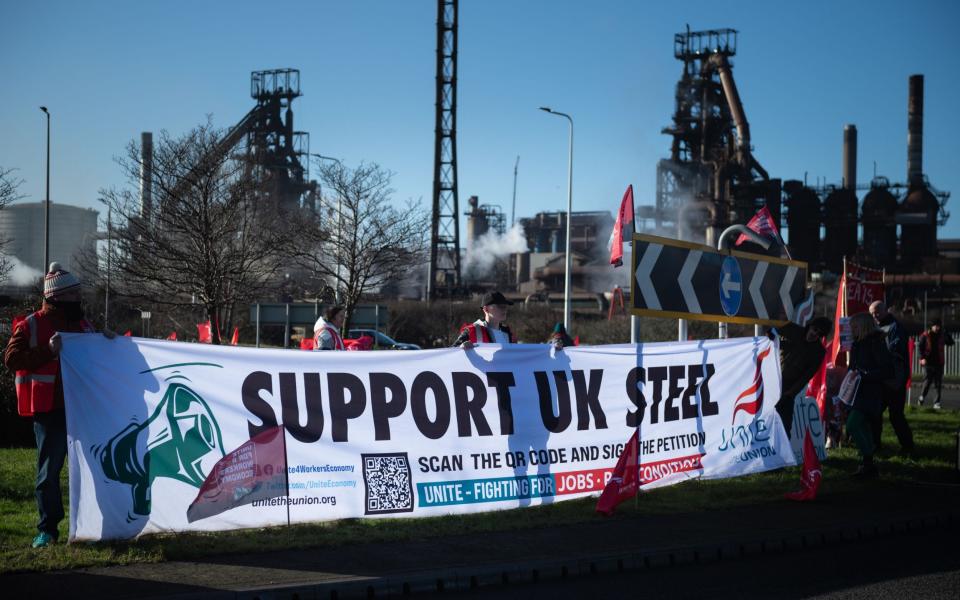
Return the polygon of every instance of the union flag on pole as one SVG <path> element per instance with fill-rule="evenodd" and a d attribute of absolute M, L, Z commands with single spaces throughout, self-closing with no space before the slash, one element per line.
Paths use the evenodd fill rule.
<path fill-rule="evenodd" d="M 622 199 L 617 218 L 609 241 L 610 255 L 610 264 L 616 267 L 622 266 L 623 248 L 624 235 L 629 225 L 629 233 L 635 232 L 634 207 L 633 189 L 632 184 L 628 186 Z"/>
<path fill-rule="evenodd" d="M 770 212 L 766 204 L 753 216 L 746 226 L 761 236 L 772 239 L 782 246 L 783 244 L 778 229 Z M 750 239 L 745 234 L 741 234 L 734 244 L 738 246 Z"/>
<path fill-rule="evenodd" d="M 821 465 L 814 446 L 810 430 L 811 429 L 807 428 L 804 441 L 803 454 L 804 463 L 801 478 L 801 489 L 797 491 L 784 494 L 787 499 L 799 501 L 811 501 L 815 499 L 822 479 L 822 474 Z"/>
<path fill-rule="evenodd" d="M 600 496 L 595 511 L 609 517 L 613 514 L 617 505 L 635 496 L 639 489 L 639 434 L 636 430 L 624 448 L 613 471 L 612 476 Z"/>
<path fill-rule="evenodd" d="M 288 495 L 287 465 L 284 428 L 280 425 L 261 432 L 219 460 L 201 486 L 197 496 L 187 509 L 187 521 L 192 522 L 219 514 L 233 508 L 259 501 Z"/>

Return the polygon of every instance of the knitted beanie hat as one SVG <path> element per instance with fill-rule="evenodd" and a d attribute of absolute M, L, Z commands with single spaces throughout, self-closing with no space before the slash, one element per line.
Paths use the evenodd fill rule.
<path fill-rule="evenodd" d="M 59 262 L 52 262 L 49 267 L 48 273 L 44 276 L 44 299 L 54 299 L 66 292 L 71 290 L 78 289 L 80 285 L 79 279 L 71 273 L 63 269 Z"/>

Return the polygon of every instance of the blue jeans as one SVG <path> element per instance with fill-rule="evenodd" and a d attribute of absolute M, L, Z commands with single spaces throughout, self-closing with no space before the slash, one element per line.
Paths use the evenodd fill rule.
<path fill-rule="evenodd" d="M 54 539 L 58 539 L 58 525 L 64 517 L 64 510 L 61 493 L 60 476 L 67 453 L 67 440 L 64 408 L 52 412 L 35 414 L 33 424 L 37 447 L 37 474 L 35 492 L 39 514 L 38 531 L 49 533 Z"/>

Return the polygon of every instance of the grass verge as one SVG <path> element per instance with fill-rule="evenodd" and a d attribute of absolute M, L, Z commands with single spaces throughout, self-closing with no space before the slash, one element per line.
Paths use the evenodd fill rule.
<path fill-rule="evenodd" d="M 36 512 L 33 490 L 35 451 L 31 449 L 1 449 L 0 454 L 0 573 L 39 571 L 177 560 L 194 560 L 217 555 L 389 541 L 395 542 L 496 531 L 574 524 L 599 519 L 594 511 L 596 498 L 559 502 L 551 505 L 479 514 L 413 519 L 352 519 L 333 522 L 206 534 L 170 534 L 147 536 L 135 541 L 62 544 L 35 551 L 29 546 L 35 531 Z M 783 493 L 797 488 L 798 467 L 732 479 L 713 481 L 693 481 L 643 494 L 638 503 L 627 502 L 618 509 L 618 518 L 696 512 L 782 502 Z M 960 413 L 911 408 L 907 412 L 918 450 L 916 458 L 897 456 L 898 444 L 888 423 L 884 425 L 884 448 L 878 454 L 882 479 L 891 483 L 954 483 L 956 479 L 956 437 L 960 422 Z M 821 494 L 861 494 L 862 484 L 846 477 L 856 468 L 857 450 L 850 447 L 833 450 L 823 467 L 824 483 Z M 61 526 L 61 538 L 66 540 L 66 521 Z M 67 485 L 64 472 L 63 483 L 65 506 Z M 863 490 L 864 499 L 874 492 Z"/>

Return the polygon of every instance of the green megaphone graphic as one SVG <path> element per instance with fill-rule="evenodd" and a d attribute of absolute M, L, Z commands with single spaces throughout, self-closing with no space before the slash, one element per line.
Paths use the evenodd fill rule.
<path fill-rule="evenodd" d="M 175 383 L 169 386 L 162 400 L 147 421 L 141 424 L 132 423 L 112 438 L 101 448 L 95 450 L 104 473 L 108 478 L 132 486 L 133 512 L 138 515 L 149 515 L 151 510 L 151 485 L 157 477 L 173 478 L 199 488 L 207 476 L 201 463 L 210 453 L 217 453 L 217 461 L 224 455 L 220 428 L 207 403 L 185 384 Z"/>

